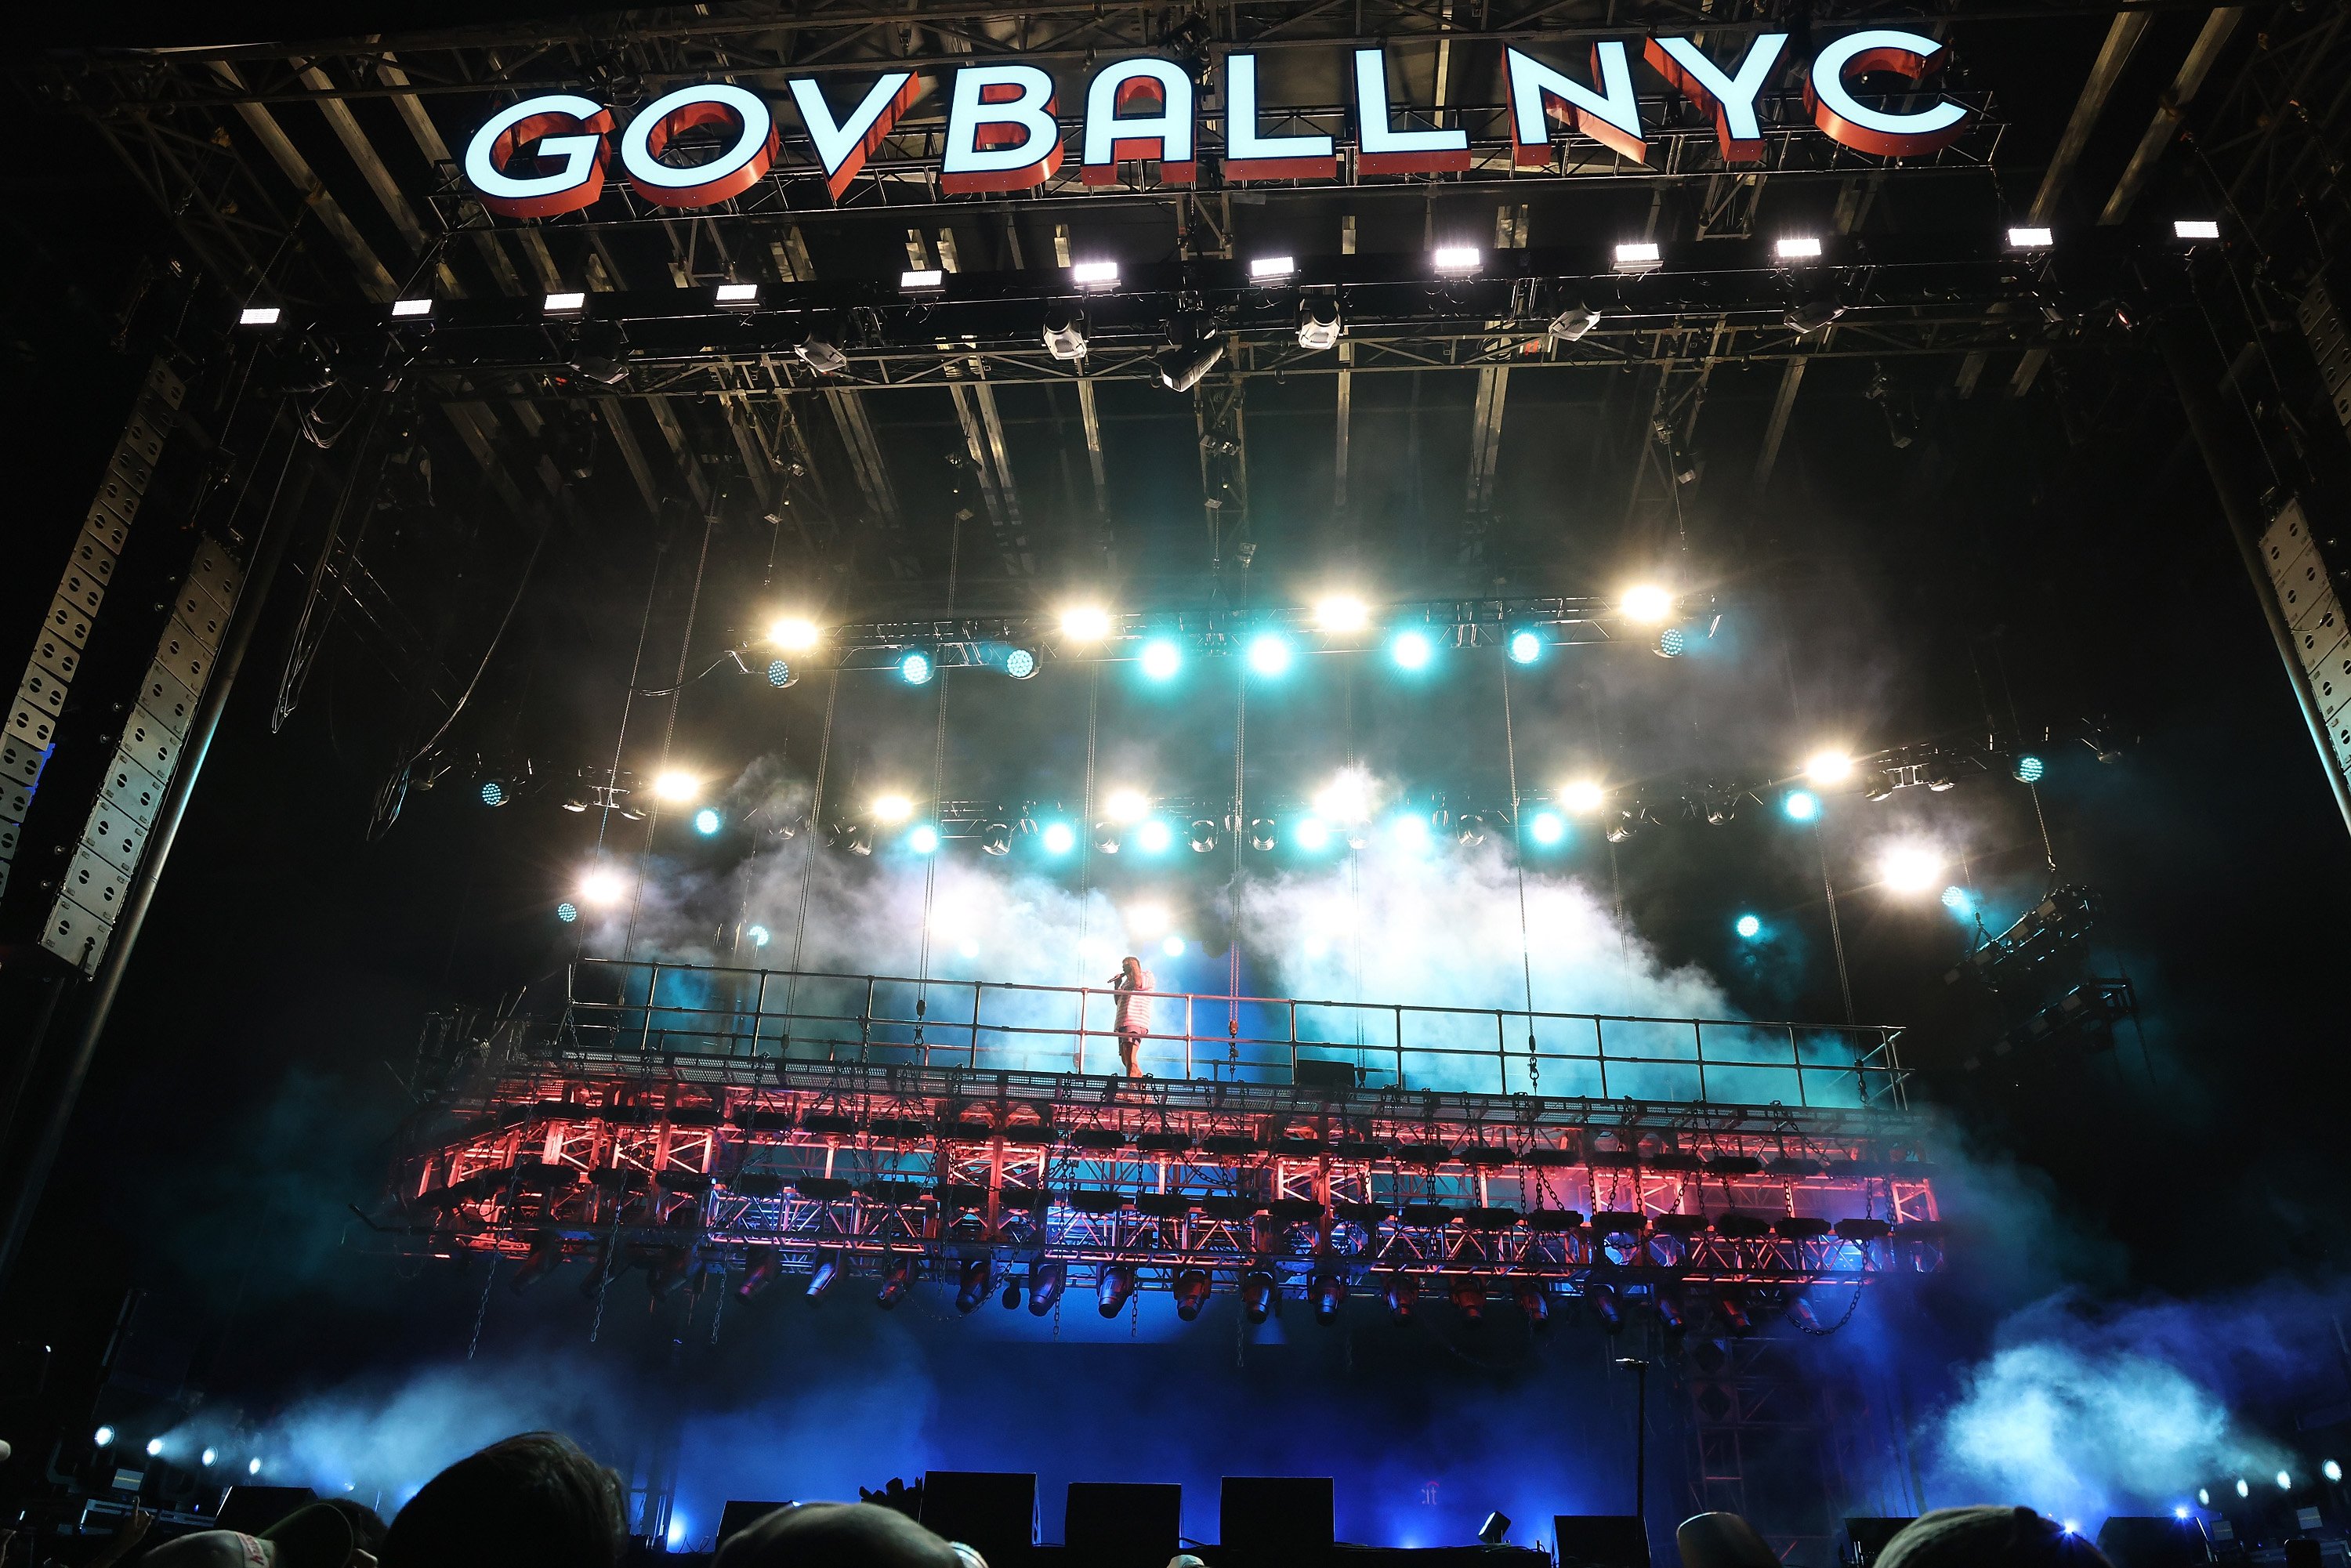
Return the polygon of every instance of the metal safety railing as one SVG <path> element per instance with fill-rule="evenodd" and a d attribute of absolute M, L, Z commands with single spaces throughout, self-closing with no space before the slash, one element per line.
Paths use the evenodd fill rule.
<path fill-rule="evenodd" d="M 1907 1103 L 1896 1027 L 1598 1014 L 1150 991 L 1150 1026 L 1137 1051 L 1139 1071 L 1158 1077 L 1267 1083 L 1301 1082 L 1491 1093 L 1831 1108 L 1901 1108 Z M 699 1056 L 1087 1073 L 1123 1071 L 1115 1031 L 1119 994 L 1107 988 L 728 968 L 653 961 L 580 960 L 569 967 L 566 1034 L 573 1047 L 621 1055 Z"/>

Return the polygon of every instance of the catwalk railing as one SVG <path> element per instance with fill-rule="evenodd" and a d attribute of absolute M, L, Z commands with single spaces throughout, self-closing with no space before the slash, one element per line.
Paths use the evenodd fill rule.
<path fill-rule="evenodd" d="M 1159 1078 L 1257 1083 L 1335 1082 L 1398 1089 L 1802 1108 L 1903 1109 L 1906 1103 L 1897 1028 L 1436 1006 L 1177 992 L 1144 993 L 1151 1022 L 1137 1056 L 1140 1071 Z M 626 1056 L 742 1058 L 1084 1074 L 1120 1073 L 1116 993 L 1109 988 L 728 968 L 646 961 L 580 960 L 570 967 L 565 1048 Z"/>

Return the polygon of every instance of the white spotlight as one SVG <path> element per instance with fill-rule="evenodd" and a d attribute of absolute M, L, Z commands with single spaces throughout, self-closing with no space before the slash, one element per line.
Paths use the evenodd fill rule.
<path fill-rule="evenodd" d="M 1818 258 L 1822 254 L 1822 242 L 1818 237 L 1808 235 L 1792 235 L 1781 237 L 1775 244 L 1775 254 L 1782 260 L 1792 259 Z"/>
<path fill-rule="evenodd" d="M 1160 937 L 1167 933 L 1171 923 L 1169 913 L 1164 905 L 1146 904 L 1134 906 L 1125 912 L 1125 925 L 1131 935 L 1146 939 Z"/>
<path fill-rule="evenodd" d="M 1887 851 L 1880 859 L 1881 879 L 1887 887 L 1896 892 L 1907 894 L 1926 891 L 1940 881 L 1945 866 L 1943 857 L 1932 848 L 1916 844 L 1897 846 Z"/>
<path fill-rule="evenodd" d="M 163 1453 L 164 1443 L 162 1437 L 158 1437 L 150 1439 L 145 1446 L 145 1451 L 150 1458 L 159 1457 Z"/>
<path fill-rule="evenodd" d="M 1671 616 L 1676 605 L 1675 596 L 1667 589 L 1652 584 L 1639 584 L 1626 590 L 1620 598 L 1618 611 L 1627 619 L 1642 624 L 1659 624 Z"/>
<path fill-rule="evenodd" d="M 653 784 L 653 791 L 657 799 L 671 804 L 690 804 L 699 797 L 703 787 L 701 779 L 695 774 L 680 769 L 670 769 L 658 774 Z"/>
<path fill-rule="evenodd" d="M 1371 789 L 1369 776 L 1359 768 L 1351 768 L 1339 773 L 1330 784 L 1313 797 L 1311 805 L 1318 817 L 1325 821 L 1345 824 L 1360 823 L 1367 819 L 1371 810 Z"/>
<path fill-rule="evenodd" d="M 578 894 L 582 902 L 597 907 L 609 907 L 618 904 L 626 896 L 628 884 L 625 877 L 616 870 L 599 867 L 583 874 L 578 885 Z"/>
<path fill-rule="evenodd" d="M 1072 282 L 1081 287 L 1106 288 L 1116 285 L 1120 276 L 1119 265 L 1113 261 L 1092 261 L 1076 264 L 1071 269 Z"/>
<path fill-rule="evenodd" d="M 1335 293 L 1309 292 L 1300 301 L 1297 322 L 1297 335 L 1300 347 L 1311 351 L 1327 350 L 1334 346 L 1343 329 L 1338 299 Z"/>
<path fill-rule="evenodd" d="M 2173 225 L 2175 237 L 2184 240 L 2216 240 L 2220 238 L 2220 229 L 2216 220 L 2176 220 Z"/>
<path fill-rule="evenodd" d="M 1362 600 L 1350 595 L 1332 595 L 1318 601 L 1314 609 L 1317 626 L 1325 632 L 1359 632 L 1367 627 L 1369 620 L 1368 608 Z"/>
<path fill-rule="evenodd" d="M 1548 332 L 1551 337 L 1565 341 L 1578 341 L 1592 330 L 1601 319 L 1599 313 L 1579 304 L 1562 312 L 1549 323 Z"/>
<path fill-rule="evenodd" d="M 394 301 L 391 309 L 392 316 L 396 319 L 426 317 L 432 312 L 433 301 L 430 298 L 404 298 Z"/>
<path fill-rule="evenodd" d="M 1142 792 L 1133 789 L 1119 789 L 1111 791 L 1105 799 L 1104 810 L 1110 820 L 1119 822 L 1132 822 L 1143 817 L 1150 809 L 1149 799 Z"/>
<path fill-rule="evenodd" d="M 897 793 L 886 793 L 873 800 L 870 808 L 872 815 L 879 821 L 885 824 L 894 824 L 907 820 L 912 811 L 912 802 L 906 796 Z"/>
<path fill-rule="evenodd" d="M 805 652 L 814 648 L 821 639 L 821 630 L 812 620 L 799 616 L 786 616 L 778 619 L 769 626 L 769 637 L 772 642 L 788 652 Z"/>
<path fill-rule="evenodd" d="M 748 305 L 757 303 L 760 291 L 756 283 L 728 283 L 718 285 L 716 289 L 716 302 L 722 305 Z"/>
<path fill-rule="evenodd" d="M 2012 227 L 2008 230 L 2008 245 L 2014 249 L 2030 249 L 2045 248 L 2053 245 L 2053 231 L 2047 227 Z"/>
<path fill-rule="evenodd" d="M 1855 765 L 1850 755 L 1841 750 L 1826 749 L 1814 754 L 1807 759 L 1804 768 L 1805 778 L 1817 784 L 1829 785 L 1845 781 L 1853 776 Z"/>
<path fill-rule="evenodd" d="M 943 290 L 946 274 L 938 268 L 901 271 L 901 291 L 907 293 L 934 292 Z"/>
<path fill-rule="evenodd" d="M 1561 802 L 1569 811 L 1581 815 L 1597 810 L 1605 801 L 1605 789 L 1595 780 L 1579 779 L 1569 782 L 1561 792 Z"/>
<path fill-rule="evenodd" d="M 580 312 L 584 309 L 585 297 L 584 292 L 559 292 L 547 294 L 544 298 L 543 309 L 545 313 L 551 315 Z"/>
<path fill-rule="evenodd" d="M 1293 275 L 1297 269 L 1294 258 L 1288 256 L 1253 257 L 1249 264 L 1249 275 L 1253 280 L 1275 279 Z"/>
<path fill-rule="evenodd" d="M 1468 246 L 1440 246 L 1433 253 L 1434 270 L 1442 275 L 1459 276 L 1476 272 L 1481 264 L 1481 253 L 1478 248 Z"/>
<path fill-rule="evenodd" d="M 275 306 L 245 308 L 240 312 L 239 324 L 243 326 L 266 326 L 277 324 L 282 317 L 280 308 Z"/>
<path fill-rule="evenodd" d="M 1627 242 L 1616 246 L 1614 249 L 1614 266 L 1617 271 L 1636 272 L 1653 269 L 1661 264 L 1661 247 L 1654 242 Z"/>
<path fill-rule="evenodd" d="M 1081 605 L 1064 609 L 1060 619 L 1061 630 L 1065 636 L 1076 642 L 1084 643 L 1098 641 L 1108 636 L 1111 631 L 1111 617 L 1107 611 L 1099 606 Z"/>

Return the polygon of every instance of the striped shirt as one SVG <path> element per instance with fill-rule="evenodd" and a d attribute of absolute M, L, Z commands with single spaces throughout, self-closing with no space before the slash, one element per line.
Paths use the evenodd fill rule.
<path fill-rule="evenodd" d="M 1142 970 L 1131 978 L 1123 973 L 1113 984 L 1116 996 L 1115 1031 L 1143 1033 L 1148 1031 L 1150 1025 L 1150 999 L 1147 993 L 1155 988 L 1155 976 L 1149 970 Z"/>

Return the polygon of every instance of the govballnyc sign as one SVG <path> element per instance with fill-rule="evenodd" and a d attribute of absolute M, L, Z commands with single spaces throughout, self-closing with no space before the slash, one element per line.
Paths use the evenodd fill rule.
<path fill-rule="evenodd" d="M 579 94 L 545 94 L 513 104 L 479 129 L 466 148 L 464 173 L 490 211 L 512 217 L 543 217 L 582 209 L 600 199 L 615 149 L 631 187 L 648 203 L 679 210 L 706 206 L 737 196 L 767 177 L 780 152 L 776 115 L 763 97 L 728 83 L 682 87 L 647 104 L 617 131 L 611 109 Z M 1033 65 L 972 65 L 953 74 L 939 181 L 947 193 L 1017 192 L 1042 185 L 1061 169 L 1065 143 L 1051 77 Z M 1884 156 L 1922 155 L 1949 143 L 1965 130 L 1970 111 L 1947 99 L 1896 112 L 1861 102 L 1853 85 L 1870 72 L 1894 72 L 1916 87 L 1943 64 L 1943 43 L 1907 30 L 1872 29 L 1843 36 L 1818 51 L 1805 70 L 1804 102 L 1819 132 L 1859 152 Z M 1081 134 L 1083 182 L 1114 183 L 1120 163 L 1155 162 L 1159 183 L 1182 186 L 1197 181 L 1198 140 L 1194 80 L 1177 63 L 1137 57 L 1106 65 L 1088 83 Z M 1595 43 L 1584 80 L 1511 47 L 1504 56 L 1514 164 L 1541 168 L 1555 161 L 1554 126 L 1593 140 L 1628 159 L 1646 162 L 1646 146 L 1625 42 Z M 1789 35 L 1761 33 L 1735 64 L 1717 62 L 1687 37 L 1647 37 L 1642 57 L 1672 88 L 1711 116 L 1725 161 L 1752 163 L 1764 156 L 1758 98 L 1782 72 Z M 1339 146 L 1330 134 L 1269 131 L 1255 52 L 1224 56 L 1222 176 L 1227 183 L 1337 179 Z M 914 72 L 885 72 L 843 116 L 813 78 L 788 78 L 785 86 L 836 201 L 922 94 Z M 1383 49 L 1353 51 L 1357 172 L 1370 175 L 1467 171 L 1473 156 L 1466 129 L 1399 129 Z M 681 136 L 707 128 L 724 148 L 691 165 L 664 159 Z"/>

